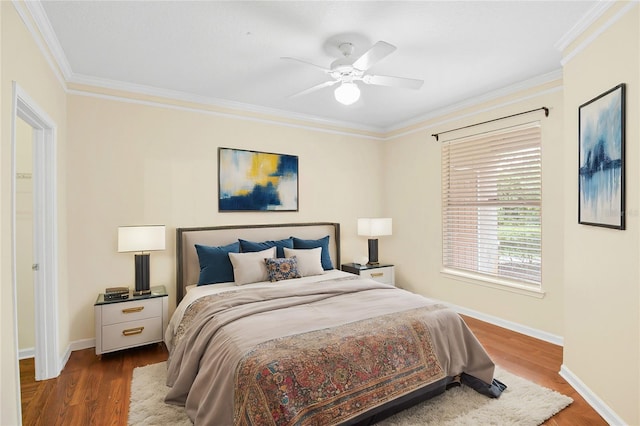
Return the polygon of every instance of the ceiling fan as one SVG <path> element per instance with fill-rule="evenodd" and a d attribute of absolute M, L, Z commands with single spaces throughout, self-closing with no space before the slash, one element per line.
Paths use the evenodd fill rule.
<path fill-rule="evenodd" d="M 396 50 L 395 46 L 383 41 L 379 41 L 358 58 L 351 58 L 355 46 L 349 42 L 341 43 L 338 47 L 343 56 L 331 63 L 330 67 L 326 68 L 301 59 L 290 57 L 283 57 L 282 59 L 292 60 L 316 67 L 329 75 L 332 79 L 291 95 L 290 98 L 305 95 L 324 88 L 340 84 L 334 92 L 336 100 L 345 105 L 351 105 L 360 98 L 360 89 L 356 83 L 360 81 L 368 85 L 375 85 L 404 88 L 418 90 L 423 84 L 423 80 L 401 77 L 370 74 L 366 72 L 376 63 Z"/>

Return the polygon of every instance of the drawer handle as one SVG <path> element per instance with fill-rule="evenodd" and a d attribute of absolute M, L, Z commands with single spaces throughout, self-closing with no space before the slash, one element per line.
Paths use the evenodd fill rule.
<path fill-rule="evenodd" d="M 130 308 L 122 309 L 122 313 L 126 314 L 139 312 L 143 310 L 144 308 L 144 306 L 138 306 L 140 307 L 136 307 Z"/>
<path fill-rule="evenodd" d="M 377 277 L 381 277 L 385 274 L 383 273 L 372 273 L 371 276 L 373 278 Z"/>
<path fill-rule="evenodd" d="M 123 330 L 122 333 L 125 336 L 130 336 L 140 334 L 143 332 L 144 328 L 144 326 L 139 327 L 130 329 Z"/>

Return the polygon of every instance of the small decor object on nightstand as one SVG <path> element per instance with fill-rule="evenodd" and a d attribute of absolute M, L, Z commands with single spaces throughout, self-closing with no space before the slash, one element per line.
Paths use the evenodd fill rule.
<path fill-rule="evenodd" d="M 358 235 L 363 236 L 374 237 L 392 235 L 392 218 L 358 218 Z M 369 238 L 368 243 L 368 251 L 369 259 L 367 265 L 379 265 L 378 256 L 378 242 L 377 238 Z"/>
<path fill-rule="evenodd" d="M 165 249 L 165 225 L 148 225 L 146 226 L 123 226 L 118 228 L 118 252 L 141 252 L 135 255 L 135 288 L 134 295 L 150 294 L 150 274 L 149 270 L 150 254 L 145 252 L 161 250 Z"/>
<path fill-rule="evenodd" d="M 106 289 L 104 295 L 104 300 L 114 300 L 127 299 L 129 296 L 129 287 L 111 287 Z"/>

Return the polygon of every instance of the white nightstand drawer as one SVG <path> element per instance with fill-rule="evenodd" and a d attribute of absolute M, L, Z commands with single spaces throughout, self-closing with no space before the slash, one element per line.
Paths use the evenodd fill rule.
<path fill-rule="evenodd" d="M 162 302 L 161 298 L 154 298 L 145 300 L 133 300 L 128 302 L 116 303 L 102 306 L 102 326 L 133 321 L 162 316 Z"/>
<path fill-rule="evenodd" d="M 382 267 L 378 268 L 374 268 L 360 271 L 360 276 L 370 278 L 376 281 L 389 284 L 394 285 L 394 274 L 393 267 Z"/>
<path fill-rule="evenodd" d="M 149 343 L 157 342 L 162 340 L 162 322 L 155 318 L 141 320 L 109 325 L 102 328 L 102 352 L 106 352 Z"/>
<path fill-rule="evenodd" d="M 168 324 L 168 295 L 164 286 L 153 286 L 150 294 L 138 296 L 131 295 L 129 299 L 109 301 L 104 299 L 104 294 L 99 295 L 94 306 L 96 354 L 100 355 L 104 353 L 163 341 L 164 333 Z"/>

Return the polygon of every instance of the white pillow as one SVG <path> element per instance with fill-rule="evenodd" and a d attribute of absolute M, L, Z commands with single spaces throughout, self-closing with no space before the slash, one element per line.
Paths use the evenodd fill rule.
<path fill-rule="evenodd" d="M 268 274 L 264 258 L 275 258 L 276 252 L 276 246 L 259 252 L 237 253 L 229 253 L 230 260 L 233 266 L 234 276 L 234 281 L 236 285 L 240 285 L 264 281 L 269 281 Z"/>
<path fill-rule="evenodd" d="M 303 276 L 309 276 L 323 274 L 324 270 L 322 266 L 321 259 L 322 248 L 320 247 L 309 249 L 292 249 L 284 247 L 285 258 L 296 256 L 297 260 L 298 268 L 299 273 Z"/>

